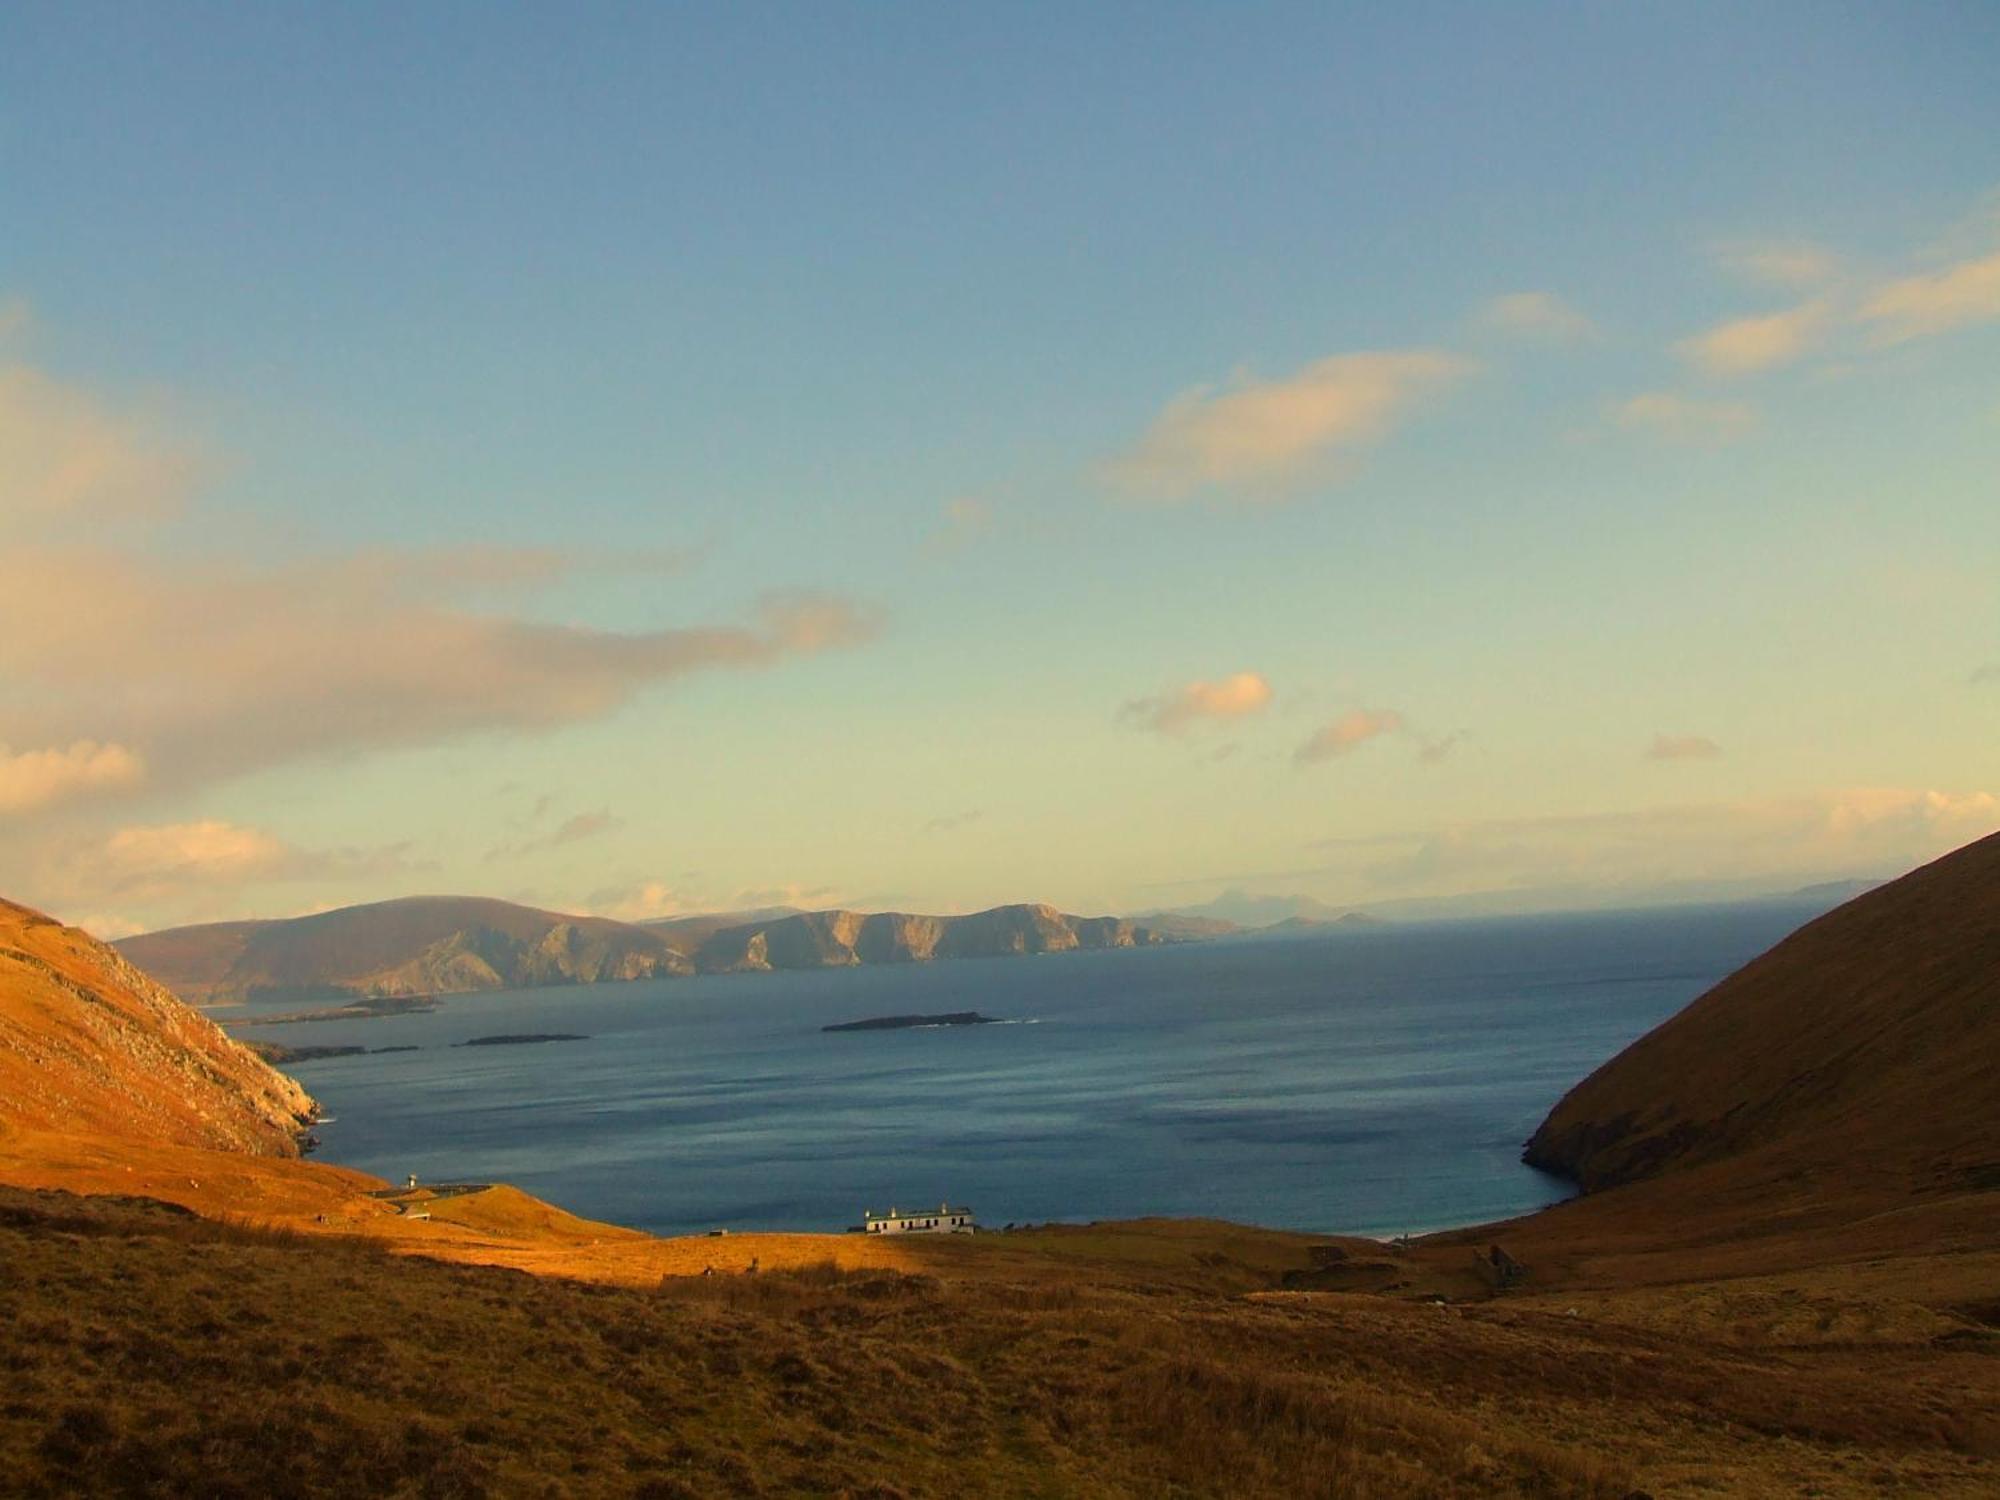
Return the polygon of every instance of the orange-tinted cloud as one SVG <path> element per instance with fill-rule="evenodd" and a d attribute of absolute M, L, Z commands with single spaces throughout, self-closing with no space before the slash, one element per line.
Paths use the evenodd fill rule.
<path fill-rule="evenodd" d="M 1369 741 L 1405 728 L 1404 715 L 1392 710 L 1354 709 L 1322 726 L 1293 753 L 1295 762 L 1302 765 L 1316 763 L 1343 756 Z"/>
<path fill-rule="evenodd" d="M 302 757 L 434 743 L 481 731 L 545 729 L 607 715 L 652 685 L 703 670 L 754 670 L 868 639 L 878 627 L 872 612 L 838 597 L 808 594 L 769 595 L 746 623 L 613 631 L 472 609 L 453 602 L 474 584 L 503 588 L 562 562 L 485 550 L 464 554 L 375 552 L 266 567 L 237 563 L 173 564 L 99 549 L 20 549 L 0 555 L 0 674 L 14 686 L 19 707 L 1 729 L 17 742 L 59 742 L 87 728 L 143 750 L 157 785 L 184 785 Z"/>
<path fill-rule="evenodd" d="M 6 744 L 0 744 L 0 815 L 26 812 L 83 795 L 131 790 L 145 779 L 145 767 L 141 758 L 123 745 L 79 739 L 66 747 L 10 753 Z"/>
<path fill-rule="evenodd" d="M 1735 377 L 1756 373 L 1792 362 L 1808 351 L 1830 323 L 1830 310 L 1824 302 L 1811 302 L 1786 311 L 1728 321 L 1676 345 L 1675 351 L 1711 377 Z"/>
<path fill-rule="evenodd" d="M 2000 318 L 2000 252 L 1977 258 L 1964 260 L 1940 270 L 1891 281 L 1876 288 L 1859 309 L 1859 319 L 1874 326 L 1876 342 L 1894 344 Z"/>
<path fill-rule="evenodd" d="M 1119 714 L 1125 721 L 1159 733 L 1178 734 L 1201 722 L 1238 719 L 1264 710 L 1274 695 L 1268 680 L 1260 673 L 1244 671 L 1213 682 L 1196 680 L 1157 696 L 1133 700 L 1124 705 Z"/>
<path fill-rule="evenodd" d="M 1179 502 L 1199 493 L 1273 494 L 1308 478 L 1325 475 L 1329 460 L 1376 444 L 1418 400 L 1471 371 L 1470 361 L 1435 349 L 1352 353 L 1318 360 L 1284 379 L 1260 380 L 1241 372 L 1225 386 L 1200 386 L 1173 399 L 1134 446 L 1106 467 L 1111 482 L 1139 498 Z"/>

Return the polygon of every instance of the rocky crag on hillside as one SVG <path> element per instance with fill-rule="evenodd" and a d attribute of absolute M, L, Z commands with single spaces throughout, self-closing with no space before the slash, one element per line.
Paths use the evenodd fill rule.
<path fill-rule="evenodd" d="M 278 1156 L 297 1156 L 299 1134 L 317 1113 L 309 1095 L 103 944 L 34 910 L 0 900 L 0 1129 L 135 1139 L 145 1144 L 196 1147 Z"/>
<path fill-rule="evenodd" d="M 959 917 L 835 911 L 782 913 L 720 927 L 704 922 L 671 922 L 651 926 L 560 914 L 488 899 L 439 897 L 387 901 L 289 920 L 209 924 L 121 940 L 123 953 L 192 1002 L 217 1003 L 254 999 L 301 1001 L 444 994 L 637 980 L 693 974 L 822 968 L 1153 945 L 1175 939 L 1124 918 L 1071 916 L 1046 905 L 1010 905 Z"/>

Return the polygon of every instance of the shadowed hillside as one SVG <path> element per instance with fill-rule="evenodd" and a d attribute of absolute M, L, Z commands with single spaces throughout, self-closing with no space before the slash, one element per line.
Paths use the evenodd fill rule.
<path fill-rule="evenodd" d="M 2000 835 L 1995 835 L 1863 895 L 1806 926 L 1603 1066 L 1569 1093 L 1533 1135 L 1524 1159 L 1595 1190 L 1729 1160 L 1737 1177 L 1756 1169 L 1779 1181 L 1826 1173 L 1826 1191 L 1895 1179 L 1912 1191 L 1935 1193 L 2000 1188 Z"/>

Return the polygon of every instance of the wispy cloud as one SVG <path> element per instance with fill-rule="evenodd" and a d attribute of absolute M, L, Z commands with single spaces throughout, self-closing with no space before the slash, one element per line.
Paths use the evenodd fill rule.
<path fill-rule="evenodd" d="M 928 833 L 949 832 L 969 826 L 982 820 L 984 814 L 982 810 L 974 809 L 931 818 L 923 826 L 923 830 Z"/>
<path fill-rule="evenodd" d="M 1827 248 L 1809 241 L 1739 241 L 1718 247 L 1715 253 L 1718 260 L 1736 274 L 1771 284 L 1803 289 L 1822 285 L 1839 277 L 1842 268 L 1840 258 Z"/>
<path fill-rule="evenodd" d="M 79 796 L 132 790 L 145 779 L 144 760 L 125 746 L 80 739 L 65 747 L 10 753 L 6 744 L 0 744 L 0 815 L 26 812 Z"/>
<path fill-rule="evenodd" d="M 1556 294 L 1544 291 L 1523 291 L 1494 298 L 1481 308 L 1478 319 L 1481 326 L 1500 333 L 1567 342 L 1580 341 L 1594 337 L 1598 331 L 1592 321 Z"/>
<path fill-rule="evenodd" d="M 1216 681 L 1193 681 L 1158 695 L 1129 701 L 1120 710 L 1120 718 L 1130 724 L 1164 734 L 1178 734 L 1202 722 L 1239 719 L 1266 709 L 1274 695 L 1269 681 L 1260 673 L 1246 670 Z"/>
<path fill-rule="evenodd" d="M 1699 446 L 1729 442 L 1747 435 L 1756 425 L 1756 411 L 1747 404 L 1701 401 L 1669 392 L 1650 392 L 1636 395 L 1612 406 L 1611 421 L 1629 431 L 1646 433 L 1671 442 Z"/>
<path fill-rule="evenodd" d="M 496 846 L 484 856 L 486 863 L 510 861 L 556 850 L 622 828 L 625 822 L 605 809 L 573 815 L 548 833 Z"/>
<path fill-rule="evenodd" d="M 1436 764 L 1446 759 L 1471 738 L 1469 730 L 1457 730 L 1435 739 L 1426 740 L 1419 750 L 1417 759 L 1424 764 Z"/>
<path fill-rule="evenodd" d="M 1402 714 L 1393 710 L 1355 709 L 1343 714 L 1320 728 L 1296 749 L 1294 762 L 1301 765 L 1313 764 L 1347 755 L 1366 742 L 1405 729 L 1405 720 Z"/>
<path fill-rule="evenodd" d="M 1314 362 L 1286 378 L 1263 381 L 1241 371 L 1224 385 L 1193 388 L 1172 400 L 1136 444 L 1105 467 L 1111 481 L 1137 498 L 1179 502 L 1198 494 L 1251 498 L 1278 495 L 1306 479 L 1327 477 L 1332 462 L 1378 443 L 1419 400 L 1468 373 L 1474 366 L 1461 356 L 1434 350 L 1402 350 L 1337 355 Z"/>
<path fill-rule="evenodd" d="M 1790 363 L 1808 351 L 1829 325 L 1832 310 L 1825 302 L 1811 302 L 1786 311 L 1728 321 L 1676 345 L 1675 351 L 1709 376 L 1726 378 L 1748 375 Z"/>
<path fill-rule="evenodd" d="M 1722 754 L 1721 747 L 1713 740 L 1705 736 L 1690 734 L 1673 735 L 1662 733 L 1655 736 L 1645 751 L 1645 758 L 1658 761 L 1670 761 L 1717 758 Z"/>
<path fill-rule="evenodd" d="M 1973 671 L 1968 678 L 1970 685 L 1979 685 L 2000 683 L 2000 662 L 1984 664 Z"/>
<path fill-rule="evenodd" d="M 1872 327 L 1876 343 L 1895 344 L 2000 319 L 2000 251 L 1977 258 L 1962 260 L 1943 269 L 1893 280 L 1876 287 L 1862 302 L 1857 316 Z"/>

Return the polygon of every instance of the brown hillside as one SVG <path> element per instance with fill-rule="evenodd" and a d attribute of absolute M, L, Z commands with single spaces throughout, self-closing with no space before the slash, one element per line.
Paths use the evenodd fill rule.
<path fill-rule="evenodd" d="M 153 1144 L 283 1155 L 297 1154 L 293 1137 L 312 1115 L 312 1101 L 293 1081 L 276 1072 L 97 940 L 27 908 L 0 899 L 0 1132 L 33 1130 L 127 1138 Z"/>
<path fill-rule="evenodd" d="M 1889 1180 L 1920 1194 L 2000 1187 L 2000 834 L 1975 843 L 1820 917 L 1705 995 L 1574 1087 L 1535 1133 L 1524 1159 L 1595 1190 L 1714 1162 L 1754 1157 L 1774 1182 L 1827 1174 L 1846 1191 Z"/>

